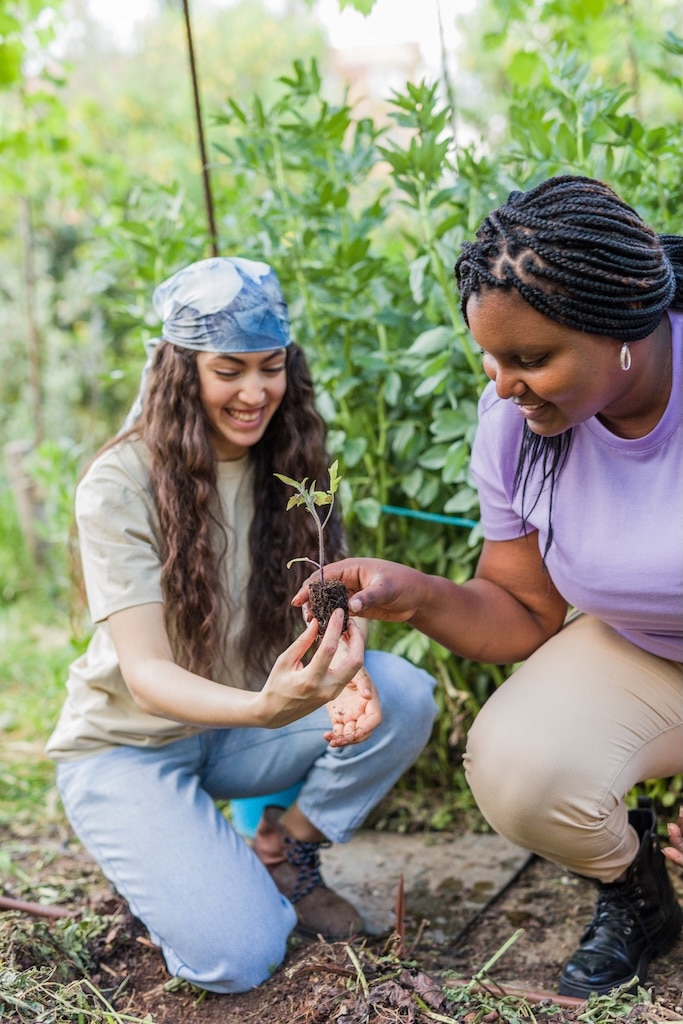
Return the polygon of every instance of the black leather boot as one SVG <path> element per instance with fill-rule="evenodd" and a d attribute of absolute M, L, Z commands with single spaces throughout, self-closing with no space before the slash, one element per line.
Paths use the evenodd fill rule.
<path fill-rule="evenodd" d="M 666 952 L 674 942 L 683 925 L 683 912 L 676 899 L 656 833 L 656 819 L 649 800 L 641 797 L 638 809 L 629 812 L 629 823 L 634 827 L 641 839 L 639 851 L 631 865 L 624 881 L 607 884 L 599 883 L 599 893 L 594 918 L 582 937 L 582 944 L 564 966 L 559 989 L 560 994 L 586 998 L 592 993 L 604 994 L 637 978 L 640 985 L 645 985 L 649 958 Z"/>

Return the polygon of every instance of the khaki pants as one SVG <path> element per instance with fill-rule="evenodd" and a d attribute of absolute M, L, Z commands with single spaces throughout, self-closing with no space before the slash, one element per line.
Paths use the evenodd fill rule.
<path fill-rule="evenodd" d="M 596 618 L 580 614 L 538 650 L 495 692 L 479 713 L 470 732 L 465 762 L 468 782 L 483 814 L 492 827 L 511 841 L 577 873 L 604 882 L 615 881 L 632 862 L 639 846 L 637 835 L 628 824 L 624 795 L 638 782 L 683 773 L 683 665 L 643 652 Z"/>

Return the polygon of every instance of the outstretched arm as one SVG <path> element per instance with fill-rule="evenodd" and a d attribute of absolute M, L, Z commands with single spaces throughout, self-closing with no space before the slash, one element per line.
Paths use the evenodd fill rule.
<path fill-rule="evenodd" d="M 138 706 L 150 714 L 196 725 L 220 727 L 258 726 L 276 728 L 301 718 L 335 698 L 362 667 L 364 646 L 360 631 L 355 623 L 350 622 L 343 647 L 337 655 L 343 624 L 343 613 L 339 610 L 333 614 L 325 634 L 309 662 L 305 665 L 303 659 L 316 640 L 317 621 L 313 620 L 306 629 L 276 660 L 263 689 L 255 692 L 225 686 L 184 669 L 175 662 L 166 630 L 162 603 L 149 603 L 114 613 L 108 621 L 123 676 Z"/>
<path fill-rule="evenodd" d="M 349 610 L 353 615 L 390 621 L 405 621 L 459 655 L 483 662 L 506 663 L 524 659 L 560 628 L 568 606 L 555 587 L 543 564 L 538 548 L 537 533 L 533 533 L 511 541 L 485 542 L 474 578 L 461 585 L 437 576 L 431 576 L 400 564 L 377 559 L 347 559 L 325 566 L 326 578 L 341 578 L 350 593 Z M 306 583 L 294 597 L 294 604 L 303 605 L 309 599 Z"/>

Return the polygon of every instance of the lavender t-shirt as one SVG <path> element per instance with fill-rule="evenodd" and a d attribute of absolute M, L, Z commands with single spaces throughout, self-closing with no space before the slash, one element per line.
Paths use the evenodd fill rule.
<path fill-rule="evenodd" d="M 574 428 L 571 451 L 557 482 L 553 502 L 553 542 L 545 561 L 556 588 L 573 607 L 602 619 L 639 647 L 665 658 L 683 661 L 683 313 L 669 313 L 672 328 L 673 374 L 671 396 L 660 422 L 648 435 L 637 439 L 620 439 L 593 417 Z M 511 401 L 498 399 L 493 382 L 489 384 L 479 400 L 479 422 L 470 466 L 479 491 L 484 537 L 494 541 L 510 540 L 522 535 L 521 490 L 513 497 L 513 484 L 524 420 Z M 546 488 L 528 519 L 528 529 L 537 529 L 540 548 L 544 549 L 547 537 L 549 493 Z M 533 481 L 527 491 L 527 507 L 538 490 Z"/>

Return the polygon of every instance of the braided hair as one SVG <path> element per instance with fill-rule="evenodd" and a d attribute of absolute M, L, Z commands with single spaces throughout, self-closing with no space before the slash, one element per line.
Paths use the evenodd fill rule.
<path fill-rule="evenodd" d="M 476 233 L 476 241 L 464 243 L 454 267 L 462 311 L 466 323 L 469 297 L 489 288 L 514 289 L 539 313 L 570 328 L 628 342 L 641 340 L 653 332 L 668 308 L 683 309 L 683 236 L 658 235 L 607 184 L 589 177 L 565 175 L 548 179 L 526 192 L 512 191 L 506 203 L 486 217 Z M 525 422 L 514 483 L 515 492 L 522 486 L 523 514 L 525 524 L 546 482 L 550 482 L 551 509 L 555 483 L 570 450 L 572 430 L 550 438 L 533 434 Z M 526 489 L 535 466 L 541 467 L 541 486 L 530 508 L 524 512 Z M 544 557 L 553 541 L 550 522 Z"/>

